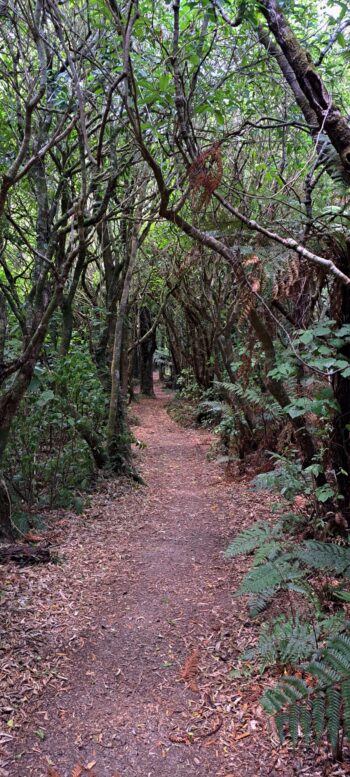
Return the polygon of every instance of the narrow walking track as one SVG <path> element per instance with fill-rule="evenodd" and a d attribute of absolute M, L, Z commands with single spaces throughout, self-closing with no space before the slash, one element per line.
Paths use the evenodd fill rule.
<path fill-rule="evenodd" d="M 40 614 L 41 628 L 36 630 L 36 648 L 54 664 L 45 689 L 40 688 L 23 706 L 23 717 L 15 714 L 1 774 L 19 777 L 94 775 L 98 777 L 251 777 L 296 774 L 277 750 L 257 705 L 260 688 L 228 679 L 242 644 L 249 644 L 251 631 L 242 602 L 231 597 L 245 562 L 227 563 L 222 555 L 229 539 L 244 525 L 267 515 L 268 507 L 259 505 L 262 497 L 251 493 L 243 484 L 227 484 L 219 467 L 205 458 L 211 437 L 204 431 L 180 428 L 166 413 L 167 398 L 158 391 L 157 400 L 141 400 L 135 409 L 141 420 L 134 433 L 147 446 L 138 453 L 140 468 L 148 486 L 128 491 L 114 497 L 108 489 L 93 501 L 93 506 L 69 529 L 61 550 L 65 563 L 48 567 L 44 590 L 32 591 L 44 570 L 21 570 L 24 594 L 30 582 L 28 629 L 36 613 L 35 596 L 45 599 L 46 614 Z M 79 771 L 78 765 L 90 767 L 88 772 Z"/>

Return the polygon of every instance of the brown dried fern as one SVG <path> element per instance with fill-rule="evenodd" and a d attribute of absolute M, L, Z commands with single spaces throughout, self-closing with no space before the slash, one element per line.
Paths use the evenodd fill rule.
<path fill-rule="evenodd" d="M 73 769 L 71 777 L 81 777 L 84 771 L 84 767 L 80 764 L 77 764 Z"/>
<path fill-rule="evenodd" d="M 208 149 L 200 153 L 192 162 L 189 168 L 188 173 L 192 199 L 192 203 L 194 210 L 199 211 L 208 204 L 212 195 L 221 182 L 223 171 L 220 143 L 216 143 Z"/>
<path fill-rule="evenodd" d="M 248 279 L 242 271 L 243 280 L 240 292 L 238 293 L 237 298 L 236 305 L 239 310 L 238 328 L 242 327 L 243 322 L 248 319 L 251 312 L 255 307 L 257 300 L 256 294 L 257 294 L 261 291 L 263 282 L 263 267 L 260 259 L 256 254 L 252 254 L 244 259 L 242 263 L 242 268 L 249 270 L 249 274 Z"/>
<path fill-rule="evenodd" d="M 187 682 L 190 689 L 194 692 L 199 692 L 199 690 L 197 682 L 196 677 L 198 673 L 199 657 L 199 649 L 195 648 L 191 653 L 186 660 L 181 670 L 181 678 Z"/>

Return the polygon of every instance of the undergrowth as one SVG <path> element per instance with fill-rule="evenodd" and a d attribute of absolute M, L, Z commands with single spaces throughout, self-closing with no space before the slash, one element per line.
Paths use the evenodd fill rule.
<path fill-rule="evenodd" d="M 283 613 L 268 619 L 265 614 L 256 645 L 241 655 L 238 669 L 231 673 L 232 677 L 266 671 L 282 673 L 280 679 L 262 695 L 262 707 L 274 717 L 281 743 L 288 734 L 295 746 L 301 736 L 308 743 L 317 743 L 326 735 L 335 758 L 342 758 L 343 740 L 350 738 L 350 621 L 342 604 L 350 601 L 350 548 L 347 543 L 337 544 L 332 540 L 303 539 L 307 516 L 289 513 L 279 517 L 275 523 L 260 521 L 245 529 L 236 536 L 227 549 L 227 559 L 246 554 L 252 557 L 252 562 L 235 596 L 247 596 L 250 617 L 255 618 L 269 611 L 284 591 L 289 603 L 289 614 Z M 297 614 L 296 595 L 305 601 L 304 615 Z"/>

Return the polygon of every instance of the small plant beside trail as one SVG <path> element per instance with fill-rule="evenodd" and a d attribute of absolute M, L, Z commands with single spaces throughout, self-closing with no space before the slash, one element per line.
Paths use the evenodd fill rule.
<path fill-rule="evenodd" d="M 303 539 L 309 518 L 305 515 L 288 513 L 278 518 L 275 523 L 259 522 L 239 533 L 227 549 L 226 555 L 229 559 L 239 555 L 253 555 L 251 567 L 244 577 L 235 596 L 248 596 L 248 610 L 251 618 L 256 618 L 273 607 L 274 615 L 261 626 L 257 645 L 241 655 L 241 668 L 233 672 L 233 676 L 246 675 L 258 671 L 263 674 L 267 670 L 274 675 L 283 672 L 279 680 L 266 689 L 261 700 L 263 708 L 274 717 L 280 741 L 289 733 L 294 746 L 302 736 L 307 744 L 318 743 L 326 736 L 334 757 L 341 759 L 344 741 L 350 739 L 350 623 L 346 606 L 350 601 L 350 547 L 347 543 L 337 544 L 333 540 Z M 275 615 L 281 601 L 287 613 Z M 315 524 L 314 531 L 316 538 L 318 529 Z"/>
<path fill-rule="evenodd" d="M 95 479 L 94 461 L 84 437 L 87 428 L 103 431 L 105 424 L 106 400 L 89 355 L 80 344 L 72 346 L 70 354 L 63 359 L 58 357 L 51 358 L 49 364 L 37 365 L 28 392 L 22 403 L 21 412 L 6 453 L 5 470 L 13 500 L 13 520 L 20 530 L 25 531 L 29 524 L 36 525 L 35 514 L 46 508 L 58 507 L 69 508 L 81 513 L 84 503 L 82 492 L 89 490 Z"/>

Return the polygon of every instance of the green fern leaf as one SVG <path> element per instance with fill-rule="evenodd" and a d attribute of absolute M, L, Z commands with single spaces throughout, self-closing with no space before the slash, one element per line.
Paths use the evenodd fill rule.
<path fill-rule="evenodd" d="M 350 675 L 350 638 L 345 634 L 339 634 L 329 642 L 327 647 L 325 650 L 325 654 L 326 654 L 328 647 L 339 651 L 348 662 L 348 671 Z"/>
<path fill-rule="evenodd" d="M 318 693 L 313 702 L 312 711 L 312 715 L 313 725 L 316 743 L 320 741 L 323 735 L 325 724 L 325 697 L 323 693 Z"/>
<path fill-rule="evenodd" d="M 255 618 L 267 609 L 267 608 L 273 600 L 277 589 L 276 588 L 272 588 L 255 595 L 251 595 L 248 605 L 249 614 L 251 618 Z"/>
<path fill-rule="evenodd" d="M 267 689 L 264 693 L 262 697 L 262 704 L 265 710 L 270 714 L 274 714 L 280 712 L 288 704 L 290 700 L 284 693 L 280 685 L 275 686 L 277 687 Z"/>
<path fill-rule="evenodd" d="M 290 580 L 297 580 L 303 578 L 303 571 L 295 564 L 293 564 L 282 558 L 276 561 L 267 563 L 258 567 L 253 567 L 244 578 L 238 591 L 236 592 L 236 596 L 248 593 L 253 593 L 258 594 L 272 588 L 280 587 L 287 584 Z"/>
<path fill-rule="evenodd" d="M 350 738 L 350 679 L 342 681 L 341 688 L 342 699 L 343 711 L 343 725 L 345 734 L 349 740 Z"/>
<path fill-rule="evenodd" d="M 340 677 L 338 672 L 332 668 L 327 666 L 324 662 L 311 662 L 307 668 L 309 673 L 316 677 L 319 682 L 319 685 L 323 687 L 330 686 L 339 681 Z"/>
<path fill-rule="evenodd" d="M 340 723 L 340 693 L 336 688 L 332 687 L 327 689 L 326 693 L 327 701 L 327 733 L 328 739 L 331 745 L 333 754 L 337 754 L 338 747 Z"/>
<path fill-rule="evenodd" d="M 337 651 L 330 647 L 327 651 L 326 656 L 327 662 L 341 675 L 350 674 L 350 657 L 349 655 L 345 657 L 341 652 Z"/>
<path fill-rule="evenodd" d="M 283 744 L 283 743 L 285 739 L 285 729 L 288 724 L 288 716 L 283 712 L 280 712 L 276 713 L 275 718 L 276 728 L 280 743 Z"/>
<path fill-rule="evenodd" d="M 299 710 L 298 705 L 292 704 L 289 709 L 288 722 L 291 739 L 294 747 L 296 746 L 298 739 L 298 734 Z"/>
<path fill-rule="evenodd" d="M 305 541 L 301 547 L 297 552 L 297 558 L 312 568 L 324 570 L 328 570 L 337 574 L 343 574 L 347 577 L 350 577 L 350 548 L 341 547 L 334 544 L 311 540 Z"/>
<path fill-rule="evenodd" d="M 309 711 L 305 705 L 300 706 L 299 714 L 300 724 L 301 729 L 306 745 L 309 745 L 311 738 L 311 715 Z"/>
<path fill-rule="evenodd" d="M 289 701 L 293 703 L 302 699 L 309 695 L 309 689 L 305 682 L 301 679 L 293 676 L 286 676 L 283 680 L 279 685 L 280 688 L 289 700 Z"/>
<path fill-rule="evenodd" d="M 234 557 L 238 555 L 248 554 L 265 543 L 271 535 L 271 528 L 267 522 L 259 522 L 239 533 L 224 553 L 227 558 Z"/>
<path fill-rule="evenodd" d="M 276 559 L 280 555 L 282 547 L 281 543 L 275 540 L 271 540 L 270 542 L 267 542 L 260 546 L 255 553 L 253 565 L 256 566 L 267 560 L 272 561 Z"/>
<path fill-rule="evenodd" d="M 338 756 L 339 744 L 339 735 L 342 728 L 347 737 L 350 737 L 350 637 L 341 633 L 329 641 L 322 651 L 319 660 L 310 662 L 305 668 L 317 681 L 316 687 L 310 687 L 300 678 L 292 676 L 283 677 L 275 687 L 267 690 L 262 698 L 262 705 L 270 714 L 279 715 L 278 726 L 283 736 L 287 727 L 294 746 L 298 737 L 298 724 L 307 744 L 311 739 L 312 733 L 317 744 L 325 732 L 334 755 Z M 280 624 L 280 629 L 284 626 L 288 637 L 289 621 Z M 291 638 L 296 634 L 298 624 L 294 624 Z M 303 628 L 306 624 L 299 624 L 301 629 L 301 637 L 304 638 Z M 289 651 L 288 640 L 284 650 Z M 287 722 L 283 717 L 284 712 L 287 716 Z"/>

